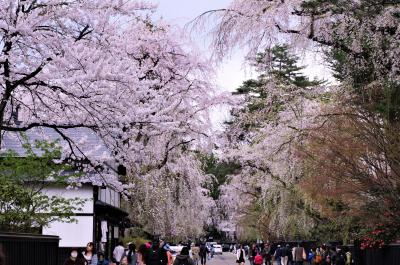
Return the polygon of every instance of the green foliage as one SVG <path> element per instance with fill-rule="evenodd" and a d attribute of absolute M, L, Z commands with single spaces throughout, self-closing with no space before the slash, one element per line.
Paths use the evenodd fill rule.
<path fill-rule="evenodd" d="M 206 188 L 210 191 L 210 195 L 214 200 L 218 200 L 220 196 L 220 187 L 228 182 L 228 175 L 234 174 L 239 168 L 240 170 L 240 165 L 230 162 L 219 161 L 217 157 L 213 154 L 206 154 L 201 156 L 200 160 L 201 159 L 203 166 L 202 168 L 205 173 L 214 176 L 213 180 L 209 183 L 206 183 Z"/>
<path fill-rule="evenodd" d="M 362 228 L 360 225 L 360 219 L 356 217 L 344 214 L 339 218 L 332 218 L 320 220 L 311 230 L 309 233 L 311 239 L 314 239 L 320 242 L 341 241 L 345 244 L 353 243 L 351 241 L 358 237 L 362 230 Z"/>
<path fill-rule="evenodd" d="M 267 69 L 267 73 L 261 73 L 260 78 L 264 78 L 266 76 L 271 76 L 280 84 L 287 86 L 293 86 L 298 88 L 302 88 L 319 85 L 323 83 L 323 81 L 315 80 L 311 81 L 308 77 L 302 74 L 304 67 L 298 66 L 299 57 L 295 55 L 290 53 L 287 45 L 276 45 L 269 51 L 263 53 L 259 53 L 257 60 L 260 63 L 262 63 L 264 59 L 269 56 L 271 57 L 270 67 Z"/>
<path fill-rule="evenodd" d="M 242 85 L 234 92 L 232 93 L 235 95 L 241 95 L 246 94 L 246 95 L 250 93 L 262 94 L 262 90 L 261 87 L 263 86 L 263 82 L 260 80 L 249 79 L 249 80 L 244 81 Z"/>
<path fill-rule="evenodd" d="M 271 52 L 272 56 L 272 65 L 270 73 L 281 83 L 288 86 L 290 85 L 294 85 L 298 87 L 306 87 L 314 84 L 306 77 L 299 72 L 305 68 L 297 66 L 297 63 L 299 59 L 297 56 L 290 54 L 286 45 L 278 45 L 273 47 Z"/>
<path fill-rule="evenodd" d="M 310 236 L 310 239 L 314 239 L 320 242 L 341 241 L 345 244 L 353 243 L 351 241 L 357 238 L 362 234 L 363 234 L 366 227 L 363 226 L 361 218 L 350 214 L 351 210 L 347 204 L 342 201 L 338 199 L 325 199 L 323 204 L 331 210 L 334 217 L 328 216 L 323 218 L 318 211 L 314 209 L 310 209 L 309 216 L 315 220 L 315 224 L 309 232 Z"/>
<path fill-rule="evenodd" d="M 72 222 L 75 221 L 72 217 L 74 211 L 80 210 L 86 201 L 78 198 L 68 199 L 58 196 L 48 196 L 45 192 L 46 188 L 52 185 L 60 185 L 65 187 L 67 178 L 73 176 L 77 176 L 72 167 L 63 163 L 56 162 L 61 156 L 61 150 L 57 142 L 35 141 L 32 147 L 25 135 L 22 135 L 25 157 L 20 157 L 14 152 L 9 150 L 1 154 L 0 163 L 0 229 L 8 231 L 31 232 L 37 231 L 37 228 L 49 225 L 51 222 L 58 221 Z"/>
<path fill-rule="evenodd" d="M 219 230 L 213 225 L 209 225 L 204 228 L 204 232 L 205 231 L 207 237 L 212 237 L 214 241 L 215 240 L 223 240 L 224 238 L 223 233 Z"/>
<path fill-rule="evenodd" d="M 143 237 L 135 237 L 127 236 L 119 239 L 123 242 L 124 246 L 126 246 L 130 243 L 136 244 L 135 245 L 137 250 L 143 244 L 147 244 L 145 243 L 152 241 L 148 239 Z"/>
<path fill-rule="evenodd" d="M 268 91 L 267 85 L 272 82 L 274 86 L 280 86 L 281 88 L 289 93 L 300 89 L 319 85 L 324 83 L 324 81 L 318 80 L 311 80 L 302 73 L 304 67 L 298 66 L 299 57 L 296 56 L 290 53 L 287 45 L 278 45 L 269 50 L 258 53 L 256 57 L 256 64 L 258 67 L 259 75 L 257 79 L 251 79 L 244 81 L 242 85 L 232 94 L 237 95 L 247 95 L 247 107 L 242 111 L 242 115 L 247 113 L 250 114 L 271 107 L 270 111 L 267 112 L 270 119 L 273 120 L 278 112 L 284 109 L 284 105 L 280 98 L 277 98 Z M 243 129 L 248 130 L 258 126 L 255 124 L 244 122 L 242 124 Z M 272 105 L 267 106 L 266 99 L 268 99 L 272 102 Z M 232 113 L 233 117 L 238 114 Z"/>
<path fill-rule="evenodd" d="M 318 80 L 309 80 L 309 78 L 302 73 L 305 67 L 298 66 L 299 57 L 290 53 L 287 45 L 276 45 L 270 50 L 258 53 L 256 57 L 256 63 L 259 67 L 259 75 L 257 80 L 253 79 L 246 80 L 233 94 L 236 95 L 251 95 L 252 98 L 260 98 L 265 99 L 268 95 L 268 91 L 265 90 L 265 85 L 273 80 L 278 84 L 290 87 L 303 88 L 320 85 L 325 82 Z"/>

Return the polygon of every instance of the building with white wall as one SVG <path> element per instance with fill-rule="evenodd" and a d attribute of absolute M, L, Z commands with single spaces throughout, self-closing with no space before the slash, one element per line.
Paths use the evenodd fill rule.
<path fill-rule="evenodd" d="M 60 255 L 66 255 L 70 248 L 75 247 L 82 248 L 86 246 L 88 242 L 94 242 L 98 250 L 104 251 L 107 255 L 111 255 L 113 249 L 117 243 L 119 237 L 122 236 L 125 228 L 130 225 L 128 217 L 128 213 L 121 209 L 121 194 L 109 186 L 105 183 L 98 182 L 94 183 L 91 179 L 94 179 L 92 174 L 85 179 L 83 175 L 82 187 L 67 189 L 67 184 L 64 186 L 57 185 L 50 182 L 43 191 L 48 195 L 54 195 L 69 199 L 76 198 L 85 199 L 85 202 L 81 210 L 74 212 L 73 217 L 77 222 L 68 223 L 57 221 L 53 222 L 47 227 L 42 227 L 42 234 L 47 235 L 56 235 L 60 237 Z M 77 142 L 82 143 L 81 150 L 90 150 L 91 158 L 102 157 L 110 153 L 109 152 L 98 136 L 89 129 L 72 129 L 68 131 L 70 137 Z M 3 138 L 1 150 L 14 150 L 19 157 L 25 157 L 25 150 L 22 146 L 23 140 L 18 133 L 6 132 Z M 58 134 L 52 129 L 48 128 L 43 129 L 33 129 L 26 132 L 26 136 L 32 143 L 36 140 L 45 140 L 52 141 L 59 140 L 62 145 L 62 140 Z M 116 164 L 112 161 L 109 161 L 108 170 L 118 177 L 120 167 L 112 168 L 110 165 Z"/>

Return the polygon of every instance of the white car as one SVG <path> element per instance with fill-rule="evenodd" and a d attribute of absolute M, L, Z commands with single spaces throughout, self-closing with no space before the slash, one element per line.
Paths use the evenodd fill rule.
<path fill-rule="evenodd" d="M 214 254 L 221 254 L 221 256 L 223 252 L 222 250 L 222 246 L 218 244 L 214 244 L 216 245 L 213 245 L 214 250 Z"/>
<path fill-rule="evenodd" d="M 170 245 L 171 254 L 174 256 L 175 256 L 180 253 L 182 249 L 185 246 L 180 245 L 174 246 L 176 245 Z"/>

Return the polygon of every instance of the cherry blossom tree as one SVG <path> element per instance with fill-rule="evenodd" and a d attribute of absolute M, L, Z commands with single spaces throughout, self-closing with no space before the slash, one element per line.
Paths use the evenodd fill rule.
<path fill-rule="evenodd" d="M 150 19 L 154 6 L 144 1 L 124 1 L 64 0 L 30 1 L 8 0 L 0 4 L 1 17 L 0 22 L 1 49 L 0 62 L 1 75 L 0 126 L 1 133 L 26 131 L 35 128 L 53 128 L 67 144 L 64 159 L 89 162 L 89 167 L 99 167 L 103 161 L 93 161 L 90 153 L 81 151 L 78 143 L 70 138 L 67 130 L 77 128 L 88 128 L 94 131 L 112 151 L 111 156 L 137 174 L 146 166 L 157 169 L 162 168 L 169 160 L 170 153 L 176 148 L 206 142 L 198 140 L 207 136 L 210 127 L 207 110 L 216 100 L 212 97 L 213 84 L 209 82 L 212 71 L 196 52 L 186 52 L 176 40 L 179 33 L 171 32 L 168 26 Z M 18 112 L 18 121 L 14 118 Z"/>
<path fill-rule="evenodd" d="M 202 184 L 209 181 L 210 177 L 205 174 L 202 170 L 200 162 L 197 158 L 197 155 L 191 152 L 184 152 L 183 155 L 173 155 L 174 162 L 169 163 L 161 169 L 151 174 L 147 174 L 139 178 L 133 180 L 135 187 L 133 191 L 134 197 L 131 201 L 130 206 L 131 218 L 143 226 L 144 229 L 150 233 L 160 235 L 171 240 L 185 240 L 189 238 L 197 238 L 202 235 L 204 226 L 211 223 L 210 210 L 215 207 L 215 203 L 209 195 L 209 191 L 204 188 Z"/>
<path fill-rule="evenodd" d="M 138 205 L 139 217 L 151 216 L 154 232 L 167 231 L 168 235 L 199 234 L 203 223 L 207 222 L 209 202 L 207 193 L 202 191 L 201 184 L 207 177 L 200 169 L 194 150 L 209 148 L 211 135 L 208 109 L 222 99 L 214 93 L 213 70 L 203 56 L 185 43 L 185 49 L 178 40 L 184 37 L 181 32 L 171 30 L 165 23 L 151 19 L 155 6 L 145 1 L 125 0 L 28 0 L 8 0 L 0 2 L 0 144 L 5 133 L 16 133 L 35 130 L 39 133 L 44 129 L 53 129 L 64 142 L 62 160 L 76 163 L 84 172 L 97 171 L 99 178 L 89 179 L 96 184 L 105 183 L 125 192 L 134 204 L 136 196 L 143 195 L 143 201 Z M 98 157 L 98 145 L 89 150 L 80 148 L 87 140 L 72 138 L 74 129 L 86 129 L 97 135 L 110 151 Z M 123 164 L 127 169 L 127 175 L 121 183 L 114 172 L 107 172 L 105 165 Z M 169 220 L 169 225 L 187 223 L 182 231 L 173 231 L 165 226 Z M 163 202 L 152 204 L 162 198 Z"/>

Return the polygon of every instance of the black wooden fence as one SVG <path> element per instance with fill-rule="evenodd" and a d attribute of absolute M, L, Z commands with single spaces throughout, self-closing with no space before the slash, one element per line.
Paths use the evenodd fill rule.
<path fill-rule="evenodd" d="M 59 236 L 49 236 L 29 234 L 5 233 L 0 231 L 0 244 L 5 257 L 5 265 L 54 265 L 58 263 L 59 240 Z"/>
<path fill-rule="evenodd" d="M 355 262 L 355 265 L 400 265 L 400 244 L 391 244 L 380 249 L 370 249 L 362 250 L 358 247 L 351 246 L 351 248 Z"/>

